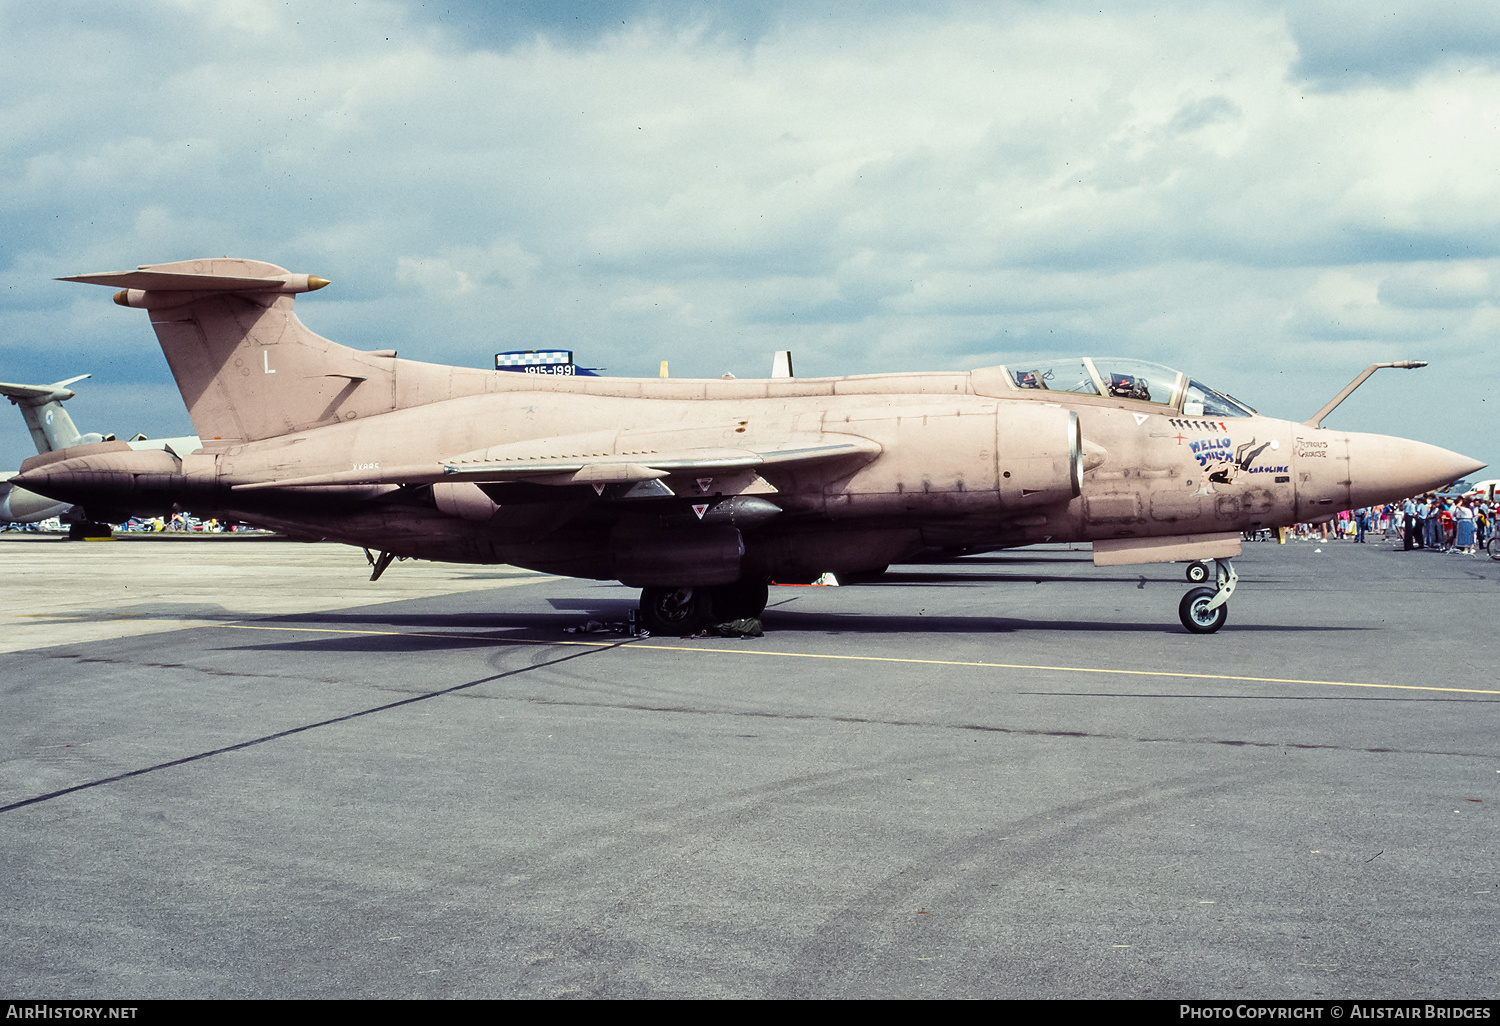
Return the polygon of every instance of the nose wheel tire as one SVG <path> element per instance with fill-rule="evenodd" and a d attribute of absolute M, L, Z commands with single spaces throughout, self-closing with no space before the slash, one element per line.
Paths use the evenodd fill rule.
<path fill-rule="evenodd" d="M 1216 593 L 1216 589 L 1204 587 L 1192 589 L 1185 594 L 1179 605 L 1179 616 L 1185 628 L 1192 633 L 1205 634 L 1217 632 L 1227 621 L 1227 602 L 1212 609 L 1208 608 Z"/>
<path fill-rule="evenodd" d="M 1208 563 L 1196 559 L 1187 566 L 1185 576 L 1190 583 L 1200 584 L 1210 579 L 1212 571 Z"/>
<path fill-rule="evenodd" d="M 693 634 L 708 625 L 712 614 L 711 589 L 702 587 L 681 587 L 677 588 L 643 588 L 640 604 L 641 623 L 651 634 L 684 636 Z"/>

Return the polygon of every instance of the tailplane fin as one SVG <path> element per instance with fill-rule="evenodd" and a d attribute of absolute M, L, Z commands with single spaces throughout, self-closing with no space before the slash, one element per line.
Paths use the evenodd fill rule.
<path fill-rule="evenodd" d="M 294 294 L 320 289 L 330 282 L 317 276 L 292 273 L 269 263 L 236 259 L 209 259 L 143 266 L 134 271 L 80 275 L 59 279 L 121 288 L 114 300 L 119 305 L 146 309 L 197 432 L 206 446 L 223 446 L 389 411 L 394 404 L 394 351 L 360 352 L 334 343 L 308 330 L 292 312 Z"/>
<path fill-rule="evenodd" d="M 84 374 L 48 385 L 36 385 L 0 383 L 0 393 L 20 408 L 39 454 L 68 447 L 114 439 L 113 435 L 106 436 L 96 433 L 81 434 L 61 403 L 77 394 L 66 386 L 91 376 Z"/>
<path fill-rule="evenodd" d="M 117 287 L 116 304 L 146 309 L 199 437 L 206 448 L 216 449 L 496 389 L 494 371 L 397 360 L 394 349 L 363 351 L 341 346 L 308 330 L 293 313 L 294 295 L 319 289 L 330 283 L 317 275 L 294 274 L 267 262 L 224 258 L 146 265 L 132 271 L 80 275 L 59 279 Z"/>

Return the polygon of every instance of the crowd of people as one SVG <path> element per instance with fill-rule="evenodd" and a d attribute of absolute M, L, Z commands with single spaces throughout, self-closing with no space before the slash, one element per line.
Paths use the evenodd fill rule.
<path fill-rule="evenodd" d="M 200 519 L 190 514 L 180 512 L 167 517 L 134 517 L 122 523 L 110 525 L 114 531 L 129 533 L 156 533 L 193 532 L 214 533 L 243 532 L 257 530 L 243 523 L 224 521 L 214 518 Z M 12 531 L 42 533 L 57 533 L 67 531 L 69 525 L 56 516 L 39 522 L 0 524 L 0 531 Z"/>
<path fill-rule="evenodd" d="M 1471 554 L 1484 550 L 1493 530 L 1495 505 L 1492 501 L 1467 497 L 1447 498 L 1436 496 L 1425 496 L 1419 499 L 1406 499 L 1401 508 L 1404 549 L 1425 548 Z"/>
<path fill-rule="evenodd" d="M 1333 520 L 1323 524 L 1299 524 L 1288 530 L 1288 536 L 1294 538 L 1344 539 L 1363 544 L 1370 533 L 1400 541 L 1406 551 L 1418 549 L 1470 555 L 1483 553 L 1494 532 L 1494 521 L 1500 502 L 1481 497 L 1427 494 L 1406 499 L 1402 502 L 1341 512 Z"/>

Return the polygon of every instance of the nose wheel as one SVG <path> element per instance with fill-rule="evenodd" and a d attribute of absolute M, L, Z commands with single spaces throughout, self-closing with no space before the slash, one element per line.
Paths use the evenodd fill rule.
<path fill-rule="evenodd" d="M 1179 604 L 1180 621 L 1189 632 L 1199 634 L 1216 633 L 1227 621 L 1227 601 L 1234 591 L 1238 577 L 1230 559 L 1216 559 L 1215 563 L 1216 575 L 1216 587 L 1195 588 L 1187 592 Z M 1202 564 L 1206 572 L 1207 563 Z"/>

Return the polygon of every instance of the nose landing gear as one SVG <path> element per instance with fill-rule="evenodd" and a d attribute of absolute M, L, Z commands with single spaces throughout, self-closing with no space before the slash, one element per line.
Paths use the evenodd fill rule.
<path fill-rule="evenodd" d="M 1227 621 L 1227 602 L 1235 588 L 1238 576 L 1232 565 L 1232 559 L 1215 559 L 1217 587 L 1213 588 L 1195 588 L 1187 592 L 1179 604 L 1179 617 L 1185 628 L 1192 633 L 1205 634 L 1217 632 Z"/>

